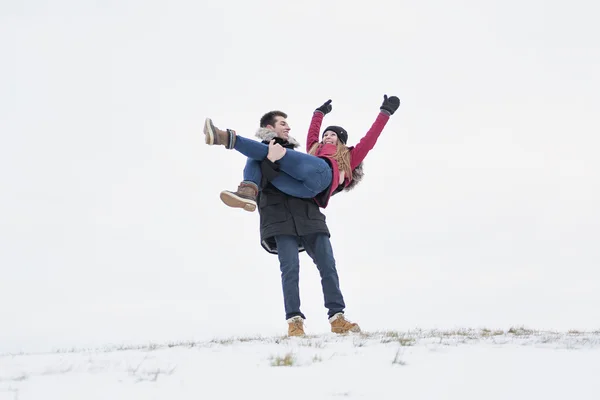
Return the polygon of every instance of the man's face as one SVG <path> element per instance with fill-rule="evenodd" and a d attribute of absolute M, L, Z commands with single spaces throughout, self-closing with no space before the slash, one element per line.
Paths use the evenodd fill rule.
<path fill-rule="evenodd" d="M 273 125 L 267 125 L 267 127 L 275 132 L 276 132 L 277 137 L 281 138 L 285 140 L 288 140 L 289 136 L 289 132 L 291 129 L 288 124 L 285 118 L 281 117 L 282 116 L 278 116 L 276 117 L 275 118 L 275 124 Z"/>

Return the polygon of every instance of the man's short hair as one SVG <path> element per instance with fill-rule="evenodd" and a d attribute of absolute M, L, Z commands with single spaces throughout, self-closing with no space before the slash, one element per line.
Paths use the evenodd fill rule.
<path fill-rule="evenodd" d="M 287 118 L 287 114 L 281 111 L 270 111 L 262 116 L 260 120 L 260 127 L 265 127 L 268 125 L 274 126 L 276 122 L 276 117 L 280 117 Z"/>

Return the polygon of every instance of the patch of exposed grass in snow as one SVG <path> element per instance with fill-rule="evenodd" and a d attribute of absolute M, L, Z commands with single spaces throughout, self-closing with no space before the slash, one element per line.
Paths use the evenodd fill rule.
<path fill-rule="evenodd" d="M 401 348 L 399 348 L 396 352 L 394 359 L 392 360 L 392 364 L 395 365 L 399 365 L 404 366 L 408 363 L 402 359 L 403 352 Z"/>
<path fill-rule="evenodd" d="M 43 353 L 10 353 L 0 354 L 0 358 L 41 354 L 96 353 L 107 353 L 125 351 L 137 351 L 152 352 L 174 348 L 201 348 L 227 346 L 248 343 L 254 343 L 264 345 L 277 345 L 296 346 L 323 349 L 334 343 L 344 342 L 350 340 L 355 348 L 381 344 L 386 345 L 413 346 L 421 344 L 458 345 L 480 342 L 491 343 L 495 345 L 511 344 L 526 345 L 537 345 L 558 344 L 568 348 L 576 348 L 582 346 L 600 347 L 600 329 L 592 332 L 574 329 L 565 332 L 536 330 L 520 326 L 512 326 L 507 330 L 483 328 L 476 329 L 466 328 L 442 330 L 443 329 L 396 331 L 392 330 L 355 333 L 344 335 L 338 335 L 331 333 L 292 338 L 285 336 L 264 337 L 258 336 L 215 338 L 207 341 L 175 341 L 163 343 L 125 344 L 108 345 L 101 348 L 65 348 Z"/>
<path fill-rule="evenodd" d="M 297 360 L 296 359 L 295 355 L 293 353 L 289 352 L 283 356 L 277 356 L 271 357 L 271 365 L 274 366 L 287 366 L 285 367 L 293 366 L 295 365 Z"/>

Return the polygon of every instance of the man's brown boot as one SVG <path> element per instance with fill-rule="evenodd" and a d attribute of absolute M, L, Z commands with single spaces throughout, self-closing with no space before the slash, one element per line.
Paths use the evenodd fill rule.
<path fill-rule="evenodd" d="M 345 319 L 344 313 L 338 313 L 328 319 L 331 325 L 331 331 L 338 334 L 344 334 L 350 332 L 361 332 L 359 325 L 356 323 L 351 322 Z"/>
<path fill-rule="evenodd" d="M 221 130 L 215 127 L 211 119 L 206 117 L 204 129 L 205 139 L 206 144 L 211 145 L 224 145 L 227 149 L 231 149 L 234 147 L 236 139 L 236 135 L 235 131 L 229 129 L 225 130 Z"/>
<path fill-rule="evenodd" d="M 300 316 L 296 316 L 287 320 L 288 324 L 288 336 L 304 336 L 305 334 L 303 324 L 304 319 Z"/>
<path fill-rule="evenodd" d="M 258 192 L 258 188 L 256 184 L 252 182 L 241 182 L 238 188 L 235 192 L 225 190 L 220 193 L 220 197 L 223 202 L 230 207 L 237 208 L 242 208 L 247 211 L 254 212 L 257 206 L 256 200 Z"/>

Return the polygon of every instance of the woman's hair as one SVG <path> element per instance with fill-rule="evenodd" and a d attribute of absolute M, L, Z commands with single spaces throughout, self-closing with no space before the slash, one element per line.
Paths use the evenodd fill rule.
<path fill-rule="evenodd" d="M 336 148 L 336 152 L 332 156 L 338 163 L 339 170 L 345 172 L 345 177 L 351 177 L 353 173 L 351 166 L 351 162 L 350 149 L 344 144 L 339 140 L 338 140 Z M 318 142 L 316 142 L 309 151 L 309 154 L 315 155 L 319 146 L 322 144 Z"/>

